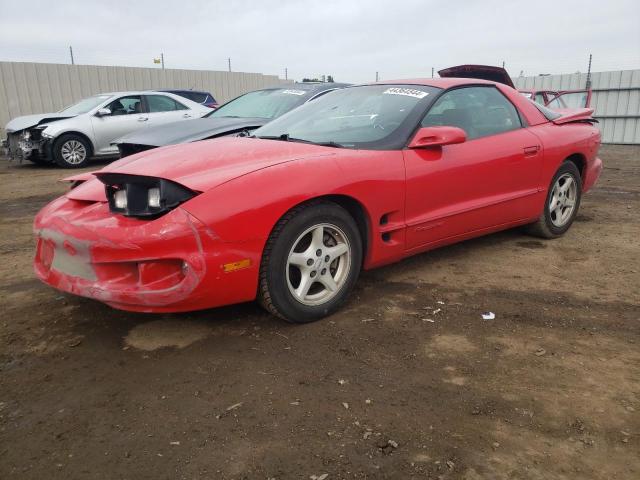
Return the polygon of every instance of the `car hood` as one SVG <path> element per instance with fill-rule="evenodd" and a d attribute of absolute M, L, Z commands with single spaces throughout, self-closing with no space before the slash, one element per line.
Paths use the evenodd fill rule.
<path fill-rule="evenodd" d="M 502 67 L 483 65 L 459 65 L 441 70 L 437 73 L 444 78 L 452 77 L 459 78 L 470 78 L 486 80 L 501 83 L 511 87 L 515 88 L 514 84 L 506 70 Z"/>
<path fill-rule="evenodd" d="M 145 128 L 122 137 L 111 143 L 156 146 L 164 146 L 191 142 L 222 135 L 245 129 L 259 127 L 267 123 L 270 119 L 258 118 L 212 117 L 173 122 L 168 124 Z"/>
<path fill-rule="evenodd" d="M 45 113 L 43 114 L 39 114 L 23 116 L 15 118 L 8 122 L 5 128 L 6 132 L 15 132 L 39 125 L 74 117 L 76 115 L 71 115 L 60 113 Z"/>
<path fill-rule="evenodd" d="M 272 166 L 297 160 L 336 156 L 336 149 L 310 144 L 243 137 L 227 137 L 193 143 L 163 147 L 126 157 L 109 165 L 94 173 L 98 176 L 102 173 L 114 173 L 162 178 L 176 182 L 193 190 L 203 192 L 241 176 Z M 66 194 L 67 198 L 84 201 L 106 201 L 103 184 L 96 179 L 83 183 Z"/>

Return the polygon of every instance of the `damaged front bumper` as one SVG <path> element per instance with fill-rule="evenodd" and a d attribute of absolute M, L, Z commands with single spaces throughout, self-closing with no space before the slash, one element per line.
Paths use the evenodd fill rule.
<path fill-rule="evenodd" d="M 17 159 L 21 161 L 24 160 L 33 160 L 38 159 L 43 160 L 47 160 L 51 158 L 51 139 L 43 136 L 40 129 L 30 129 L 18 132 L 8 132 L 7 137 L 2 143 L 5 155 L 11 160 Z"/>
<path fill-rule="evenodd" d="M 226 273 L 223 265 L 240 260 L 242 247 L 225 244 L 208 228 L 192 215 L 180 208 L 152 221 L 135 219 L 112 214 L 105 202 L 90 203 L 61 197 L 45 207 L 35 219 L 34 227 L 37 243 L 34 265 L 36 274 L 44 282 L 62 291 L 98 300 L 118 309 L 147 312 L 172 312 L 196 310 L 254 299 L 257 286 L 257 264 L 232 274 Z"/>

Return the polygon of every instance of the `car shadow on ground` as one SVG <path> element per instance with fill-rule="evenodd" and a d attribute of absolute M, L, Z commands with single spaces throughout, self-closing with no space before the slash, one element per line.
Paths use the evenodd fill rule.
<path fill-rule="evenodd" d="M 97 157 L 91 158 L 87 164 L 87 165 L 80 168 L 63 168 L 52 162 L 38 162 L 38 163 L 27 160 L 14 159 L 12 160 L 6 157 L 0 156 L 0 161 L 4 161 L 9 168 L 16 168 L 26 170 L 46 170 L 48 171 L 57 169 L 63 172 L 73 172 L 77 170 L 82 171 L 85 169 L 91 169 L 93 170 L 102 168 L 108 164 L 119 159 L 116 157 L 103 158 Z"/>
<path fill-rule="evenodd" d="M 40 287 L 47 290 L 49 295 L 73 307 L 74 317 L 88 316 L 91 320 L 82 322 L 73 327 L 77 334 L 90 336 L 96 333 L 105 340 L 119 341 L 132 331 L 147 323 L 155 323 L 168 335 L 174 334 L 180 336 L 179 330 L 170 326 L 182 324 L 184 328 L 198 330 L 203 326 L 214 330 L 219 329 L 223 332 L 232 329 L 232 337 L 239 330 L 250 330 L 259 325 L 262 329 L 273 332 L 283 332 L 292 328 L 301 328 L 267 313 L 256 301 L 198 311 L 178 313 L 140 313 L 117 310 L 94 300 L 59 293 L 43 285 Z M 400 273 L 419 276 L 421 272 L 440 263 L 450 264 L 459 261 L 469 255 L 478 255 L 485 249 L 503 245 L 515 244 L 519 240 L 531 239 L 519 229 L 513 229 L 470 240 L 417 255 L 395 264 L 362 273 L 353 293 L 342 309 L 323 321 L 332 321 L 341 317 L 341 312 L 357 307 L 365 290 L 367 299 L 384 300 L 395 282 L 389 279 Z M 26 288 L 33 288 L 33 284 L 29 281 Z M 171 346 L 171 340 L 167 339 L 167 346 Z M 94 328 L 99 325 L 99 334 Z"/>

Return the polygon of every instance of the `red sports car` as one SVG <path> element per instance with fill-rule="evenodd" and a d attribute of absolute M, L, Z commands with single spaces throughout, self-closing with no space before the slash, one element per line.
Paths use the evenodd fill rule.
<path fill-rule="evenodd" d="M 592 187 L 603 167 L 597 155 L 601 137 L 588 108 L 558 114 L 532 102 L 502 83 L 471 79 L 448 78 L 393 81 L 335 90 L 257 129 L 251 137 L 226 138 L 166 147 L 128 157 L 91 174 L 91 178 L 46 206 L 34 219 L 37 242 L 35 269 L 40 279 L 61 290 L 98 300 L 120 309 L 149 312 L 190 311 L 258 299 L 270 312 L 292 322 L 310 322 L 336 311 L 352 290 L 361 270 L 381 266 L 433 248 L 520 225 L 527 225 L 533 233 L 550 239 L 566 233 L 575 218 L 582 194 Z"/>

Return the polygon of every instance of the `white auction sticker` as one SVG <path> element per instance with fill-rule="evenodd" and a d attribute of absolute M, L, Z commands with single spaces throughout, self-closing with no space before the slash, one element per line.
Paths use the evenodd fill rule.
<path fill-rule="evenodd" d="M 387 88 L 383 93 L 384 94 L 402 95 L 409 96 L 421 99 L 427 96 L 428 92 L 421 91 L 416 89 L 403 88 L 397 87 Z"/>
<path fill-rule="evenodd" d="M 304 95 L 308 92 L 301 90 L 285 90 L 281 93 L 285 94 L 298 95 Z"/>

